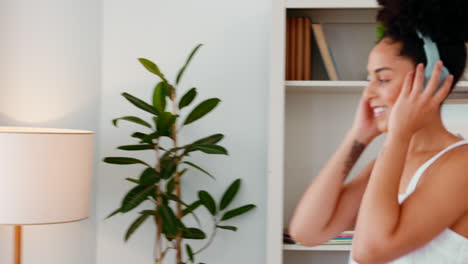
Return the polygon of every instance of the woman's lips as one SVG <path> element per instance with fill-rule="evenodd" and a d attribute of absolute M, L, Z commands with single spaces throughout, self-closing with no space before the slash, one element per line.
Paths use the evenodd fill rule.
<path fill-rule="evenodd" d="M 379 117 L 383 115 L 387 109 L 387 107 L 385 106 L 376 106 L 378 107 L 373 107 L 374 118 L 375 117 Z"/>

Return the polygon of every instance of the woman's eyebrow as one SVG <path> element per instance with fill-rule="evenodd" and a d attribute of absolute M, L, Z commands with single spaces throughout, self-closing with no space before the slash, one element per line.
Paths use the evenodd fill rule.
<path fill-rule="evenodd" d="M 384 70 L 388 70 L 393 71 L 393 69 L 388 67 L 381 67 L 383 68 L 379 68 L 373 71 L 376 73 L 380 72 Z"/>

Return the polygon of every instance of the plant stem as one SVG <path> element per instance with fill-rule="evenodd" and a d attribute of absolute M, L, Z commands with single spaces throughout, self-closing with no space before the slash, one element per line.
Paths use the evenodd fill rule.
<path fill-rule="evenodd" d="M 161 258 L 156 258 L 155 261 L 157 263 L 162 263 L 162 261 L 164 258 L 166 254 L 169 249 L 174 249 L 174 248 L 169 246 L 167 247 L 166 247 L 162 253 L 162 254 Z"/>
<path fill-rule="evenodd" d="M 194 252 L 194 256 L 195 255 L 199 253 L 204 250 L 212 243 L 217 231 L 217 227 L 216 227 L 218 223 L 216 219 L 214 219 L 214 223 L 213 230 L 208 242 L 200 249 Z"/>
<path fill-rule="evenodd" d="M 217 231 L 217 227 L 216 227 L 219 222 L 215 219 L 217 218 L 213 218 L 214 222 L 213 230 L 210 237 L 208 242 L 201 248 L 193 253 L 194 256 L 198 254 L 204 250 L 209 247 L 209 246 L 213 241 Z M 189 259 L 188 259 L 183 263 L 188 263 L 189 261 Z"/>
<path fill-rule="evenodd" d="M 183 232 L 179 231 L 176 236 L 176 264 L 182 264 L 182 233 Z M 180 175 L 178 170 L 176 168 L 175 175 L 175 189 L 176 195 L 181 201 L 181 192 Z M 173 110 L 173 114 L 178 115 L 177 109 L 176 96 L 175 88 L 170 96 L 172 102 Z M 174 147 L 177 148 L 177 121 L 172 126 L 172 137 L 174 141 Z M 176 202 L 177 218 L 181 220 L 183 216 L 182 206 L 180 202 Z M 175 154 L 177 158 L 177 151 L 176 149 Z"/>
<path fill-rule="evenodd" d="M 156 234 L 156 249 L 157 253 L 156 264 L 162 264 L 163 259 L 165 254 L 162 250 L 162 235 L 161 237 L 162 229 L 162 223 L 161 218 L 159 214 L 156 214 L 157 229 Z M 162 203 L 160 193 L 160 187 L 159 183 L 157 184 L 156 185 L 156 209 L 155 209 L 157 212 L 157 206 Z M 156 171 L 160 172 L 159 151 L 159 147 L 157 147 L 156 150 L 156 156 L 157 162 Z M 159 146 L 159 141 L 158 144 Z"/>

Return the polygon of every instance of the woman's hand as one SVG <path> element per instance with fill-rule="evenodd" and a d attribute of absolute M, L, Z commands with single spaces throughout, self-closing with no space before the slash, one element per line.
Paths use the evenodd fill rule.
<path fill-rule="evenodd" d="M 373 112 L 373 110 L 370 106 L 368 98 L 363 95 L 360 100 L 356 113 L 352 129 L 356 134 L 357 137 L 358 135 L 363 142 L 367 144 L 371 141 L 376 137 L 382 133 L 378 128 L 376 122 Z"/>
<path fill-rule="evenodd" d="M 406 77 L 401 91 L 397 100 L 394 105 L 390 114 L 388 126 L 389 134 L 394 134 L 406 136 L 410 136 L 418 130 L 425 126 L 439 109 L 440 104 L 445 98 L 449 92 L 453 81 L 453 75 L 449 75 L 443 83 L 439 90 L 435 92 L 439 83 L 441 73 L 442 63 L 440 60 L 434 68 L 432 75 L 426 87 L 422 90 L 424 82 L 424 67 L 422 63 L 418 64 L 415 71 L 408 73 Z"/>

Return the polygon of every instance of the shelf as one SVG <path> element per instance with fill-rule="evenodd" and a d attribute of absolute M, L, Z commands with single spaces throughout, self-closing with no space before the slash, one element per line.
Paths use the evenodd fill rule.
<path fill-rule="evenodd" d="M 353 245 L 321 245 L 312 247 L 308 247 L 300 245 L 294 244 L 284 244 L 283 246 L 283 250 L 305 251 L 350 251 L 352 246 Z"/>
<path fill-rule="evenodd" d="M 285 83 L 287 92 L 312 92 L 323 93 L 361 93 L 368 82 L 366 81 L 286 81 Z M 445 102 L 447 104 L 457 104 L 468 103 L 468 81 L 460 81 L 448 98 Z"/>
<path fill-rule="evenodd" d="M 324 8 L 341 8 L 339 9 L 348 8 L 376 8 L 379 6 L 375 0 L 285 0 L 285 8 L 319 8 L 323 9 Z"/>
<path fill-rule="evenodd" d="M 332 93 L 341 92 L 347 92 L 352 93 L 361 92 L 363 88 L 367 85 L 367 81 L 286 81 L 286 90 L 293 92 L 328 92 Z"/>

